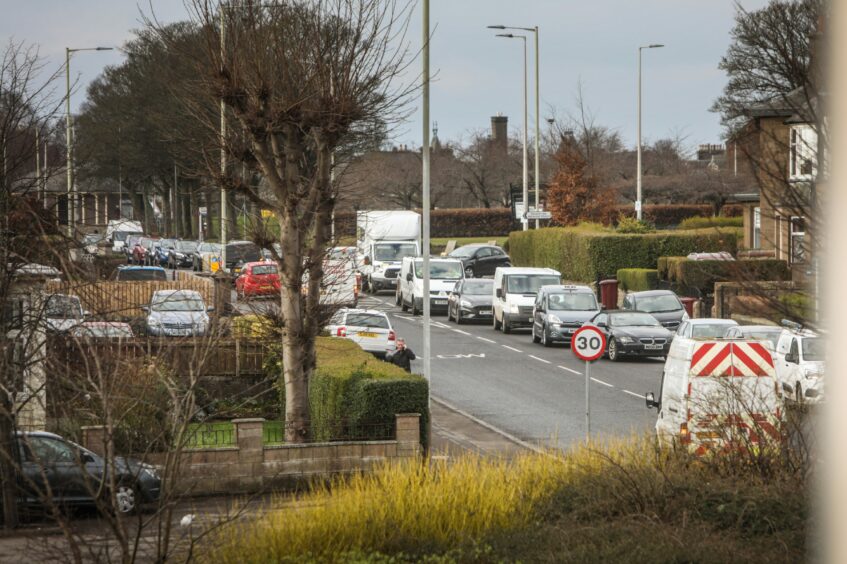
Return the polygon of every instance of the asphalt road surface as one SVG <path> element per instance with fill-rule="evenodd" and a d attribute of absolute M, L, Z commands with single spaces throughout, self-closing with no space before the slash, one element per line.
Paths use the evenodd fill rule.
<path fill-rule="evenodd" d="M 529 329 L 516 331 L 508 335 L 493 330 L 491 324 L 459 326 L 442 316 L 433 316 L 431 327 L 432 343 L 432 388 L 434 397 L 494 427 L 529 443 L 566 448 L 586 438 L 585 411 L 585 363 L 577 359 L 568 347 L 563 345 L 548 348 L 532 343 Z M 650 431 L 655 423 L 656 412 L 645 407 L 644 392 L 659 392 L 663 360 L 650 358 L 612 362 L 606 359 L 599 360 L 591 365 L 591 438 L 628 435 Z M 390 293 L 361 298 L 360 307 L 387 311 L 396 331 L 416 354 L 422 354 L 422 317 L 401 312 Z M 423 373 L 421 359 L 413 361 L 413 372 Z"/>

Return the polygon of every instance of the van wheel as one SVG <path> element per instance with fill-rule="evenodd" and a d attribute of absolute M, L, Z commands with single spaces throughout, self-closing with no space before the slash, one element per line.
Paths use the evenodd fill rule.
<path fill-rule="evenodd" d="M 412 314 L 413 316 L 417 316 L 421 314 L 421 312 L 417 307 L 414 301 L 414 297 L 413 299 L 413 304 L 411 310 L 412 308 Z"/>
<path fill-rule="evenodd" d="M 512 330 L 511 324 L 510 324 L 508 320 L 504 317 L 503 321 L 502 322 L 502 332 L 505 334 L 510 334 Z"/>
<path fill-rule="evenodd" d="M 501 324 L 497 319 L 496 314 L 494 314 L 493 317 L 493 329 L 496 331 L 500 330 L 501 326 Z"/>
<path fill-rule="evenodd" d="M 402 293 L 400 296 L 400 301 L 401 309 L 404 313 L 409 311 L 409 306 L 408 306 L 403 298 Z"/>
<path fill-rule="evenodd" d="M 800 384 L 798 383 L 795 388 L 795 402 L 798 406 L 802 406 L 804 402 L 804 398 Z"/>
<path fill-rule="evenodd" d="M 620 360 L 620 354 L 617 349 L 617 345 L 615 339 L 611 338 L 608 345 L 608 356 L 609 360 L 615 362 Z"/>

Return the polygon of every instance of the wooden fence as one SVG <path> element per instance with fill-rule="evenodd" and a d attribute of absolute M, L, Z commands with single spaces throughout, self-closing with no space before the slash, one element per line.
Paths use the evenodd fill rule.
<path fill-rule="evenodd" d="M 72 294 L 79 297 L 84 308 L 97 317 L 113 320 L 144 316 L 141 307 L 148 304 L 154 292 L 161 290 L 193 290 L 199 292 L 208 306 L 216 305 L 215 286 L 213 279 L 194 276 L 188 276 L 175 281 L 102 281 L 91 283 L 70 284 L 65 282 L 48 282 L 44 290 L 49 293 Z"/>

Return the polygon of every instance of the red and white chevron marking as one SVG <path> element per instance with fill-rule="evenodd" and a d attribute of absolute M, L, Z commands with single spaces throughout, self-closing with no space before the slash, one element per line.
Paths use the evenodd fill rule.
<path fill-rule="evenodd" d="M 692 356 L 690 373 L 696 376 L 775 376 L 774 364 L 770 351 L 758 342 L 706 342 L 697 344 Z"/>

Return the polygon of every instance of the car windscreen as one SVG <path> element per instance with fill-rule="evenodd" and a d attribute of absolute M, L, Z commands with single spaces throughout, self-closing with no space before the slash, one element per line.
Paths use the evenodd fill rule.
<path fill-rule="evenodd" d="M 267 265 L 258 265 L 252 267 L 252 275 L 263 275 L 276 274 L 278 273 L 277 266 L 272 264 Z"/>
<path fill-rule="evenodd" d="M 556 311 L 594 311 L 600 308 L 598 308 L 595 296 L 591 293 L 586 292 L 582 293 L 566 292 L 561 293 L 551 293 L 548 298 L 548 309 Z"/>
<path fill-rule="evenodd" d="M 113 241 L 119 241 L 124 242 L 130 235 L 134 235 L 139 233 L 136 231 L 115 231 L 112 235 Z"/>
<path fill-rule="evenodd" d="M 692 338 L 721 338 L 725 335 L 727 328 L 727 324 L 692 324 Z"/>
<path fill-rule="evenodd" d="M 226 246 L 226 259 L 228 263 L 237 262 L 249 262 L 261 260 L 261 253 L 258 247 L 253 244 L 242 244 L 232 244 Z"/>
<path fill-rule="evenodd" d="M 819 338 L 805 338 L 801 340 L 803 361 L 822 361 L 825 359 L 824 340 Z"/>
<path fill-rule="evenodd" d="M 461 247 L 449 253 L 449 257 L 460 258 L 468 258 L 472 257 L 477 248 L 471 247 Z"/>
<path fill-rule="evenodd" d="M 356 256 L 356 248 L 352 247 L 346 247 L 342 248 L 331 248 L 327 256 L 327 260 L 355 260 Z"/>
<path fill-rule="evenodd" d="M 352 313 L 347 315 L 346 326 L 390 329 L 389 323 L 386 317 L 381 315 L 358 313 Z"/>
<path fill-rule="evenodd" d="M 435 280 L 454 280 L 462 278 L 463 274 L 463 268 L 461 263 L 457 262 L 436 261 L 434 260 L 429 263 L 430 269 L 430 279 Z M 423 278 L 423 262 L 415 261 L 415 274 L 418 279 Z"/>
<path fill-rule="evenodd" d="M 118 271 L 117 279 L 121 281 L 151 281 L 156 280 L 163 281 L 167 281 L 167 273 L 162 269 L 123 269 Z"/>
<path fill-rule="evenodd" d="M 462 293 L 466 295 L 491 295 L 493 286 L 493 280 L 467 280 L 464 284 Z"/>
<path fill-rule="evenodd" d="M 506 292 L 513 294 L 536 294 L 541 286 L 550 285 L 556 285 L 561 282 L 557 276 L 550 275 L 528 274 L 511 274 L 506 276 Z"/>
<path fill-rule="evenodd" d="M 374 261 L 390 262 L 399 261 L 406 257 L 413 257 L 417 255 L 416 245 L 412 243 L 382 243 L 374 246 Z"/>
<path fill-rule="evenodd" d="M 56 319 L 79 319 L 81 316 L 81 309 L 79 300 L 73 296 L 53 295 L 48 298 L 46 305 L 46 317 Z"/>
<path fill-rule="evenodd" d="M 770 342 L 774 349 L 776 349 L 779 337 L 781 333 L 781 328 L 774 331 L 743 331 L 744 338 L 759 340 L 765 340 Z"/>
<path fill-rule="evenodd" d="M 158 244 L 159 248 L 163 249 L 167 249 L 174 248 L 176 243 L 174 240 L 167 239 L 163 239 L 158 242 Z"/>
<path fill-rule="evenodd" d="M 661 327 L 660 323 L 651 315 L 644 313 L 614 313 L 610 315 L 610 324 L 617 327 L 638 326 L 652 326 Z"/>
<path fill-rule="evenodd" d="M 74 337 L 93 338 L 129 338 L 133 337 L 131 327 L 120 325 L 113 326 L 81 326 L 74 328 L 72 333 Z"/>
<path fill-rule="evenodd" d="M 151 310 L 159 312 L 190 312 L 205 311 L 205 306 L 203 300 L 197 296 L 181 294 L 173 294 L 169 295 L 159 295 L 155 296 L 151 305 Z"/>
<path fill-rule="evenodd" d="M 637 298 L 635 305 L 635 309 L 648 313 L 655 313 L 677 311 L 683 309 L 682 304 L 676 296 L 671 294 L 664 294 L 653 296 L 644 296 Z"/>
<path fill-rule="evenodd" d="M 195 251 L 199 244 L 195 241 L 177 241 L 175 247 L 179 251 L 185 253 L 189 253 Z"/>

